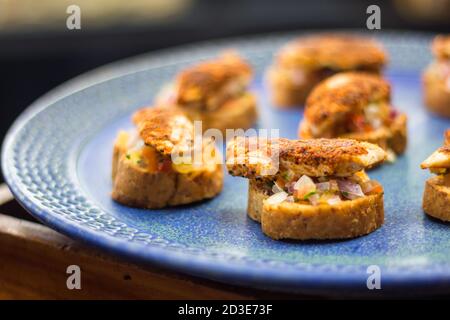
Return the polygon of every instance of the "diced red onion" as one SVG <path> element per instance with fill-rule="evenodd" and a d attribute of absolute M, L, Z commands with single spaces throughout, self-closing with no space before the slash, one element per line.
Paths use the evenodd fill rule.
<path fill-rule="evenodd" d="M 344 197 L 345 197 L 352 200 L 364 196 L 364 193 L 363 193 L 360 185 L 351 181 L 343 179 L 341 179 L 337 181 L 339 188 Z"/>
<path fill-rule="evenodd" d="M 294 188 L 295 182 L 289 182 L 291 183 L 287 183 L 286 186 L 288 193 L 291 194 L 296 190 Z"/>
<path fill-rule="evenodd" d="M 332 205 L 340 203 L 342 201 L 339 196 L 340 195 L 334 195 L 332 196 L 327 199 L 327 203 L 330 205 Z"/>
<path fill-rule="evenodd" d="M 276 193 L 271 196 L 267 199 L 266 198 L 266 203 L 271 205 L 275 205 L 280 203 L 286 200 L 288 196 L 288 194 L 287 193 L 283 191 L 283 192 Z"/>
<path fill-rule="evenodd" d="M 295 203 L 295 200 L 293 196 L 291 195 L 287 197 L 285 201 L 293 203 L 294 201 Z"/>
<path fill-rule="evenodd" d="M 282 188 L 275 182 L 273 186 L 272 187 L 272 191 L 274 194 L 284 191 L 283 188 Z"/>
<path fill-rule="evenodd" d="M 317 205 L 319 202 L 320 196 L 318 194 L 314 194 L 308 197 L 309 202 L 313 205 Z"/>
<path fill-rule="evenodd" d="M 330 190 L 330 182 L 319 182 L 321 183 L 317 183 L 316 186 L 317 190 L 322 191 L 326 191 Z"/>
<path fill-rule="evenodd" d="M 397 110 L 392 108 L 389 113 L 389 116 L 391 119 L 395 119 L 398 115 L 399 114 Z"/>

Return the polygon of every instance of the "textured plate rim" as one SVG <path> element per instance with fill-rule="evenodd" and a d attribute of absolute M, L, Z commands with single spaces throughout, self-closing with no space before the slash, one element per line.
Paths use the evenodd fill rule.
<path fill-rule="evenodd" d="M 55 216 L 30 201 L 24 191 L 19 189 L 12 173 L 6 165 L 14 138 L 31 118 L 45 109 L 50 104 L 64 97 L 93 85 L 142 70 L 147 70 L 162 64 L 157 58 L 167 53 L 173 54 L 169 59 L 161 59 L 167 64 L 171 64 L 171 58 L 175 62 L 178 54 L 190 49 L 200 47 L 200 51 L 214 48 L 223 43 L 228 44 L 238 41 L 248 41 L 241 37 L 214 41 L 210 41 L 167 49 L 118 61 L 90 71 L 64 83 L 37 100 L 20 115 L 13 124 L 5 137 L 2 149 L 2 169 L 6 182 L 19 203 L 23 206 L 34 216 L 45 224 L 66 235 L 127 258 L 140 262 L 154 264 L 184 273 L 219 281 L 261 288 L 269 288 L 283 291 L 333 294 L 329 288 L 348 289 L 360 292 L 368 292 L 365 283 L 367 276 L 362 266 L 353 266 L 357 273 L 342 270 L 349 266 L 334 264 L 338 271 L 342 268 L 340 273 L 330 272 L 309 273 L 299 268 L 288 270 L 282 275 L 278 272 L 274 272 L 274 268 L 255 268 L 246 264 L 237 265 L 231 260 L 219 261 L 197 256 L 198 259 L 193 260 L 187 255 L 172 251 L 131 242 L 105 234 L 99 233 L 87 227 L 75 223 L 61 216 Z M 383 282 L 390 285 L 395 291 L 415 287 L 424 289 L 419 293 L 448 291 L 450 286 L 450 265 L 446 263 L 438 267 L 438 272 L 432 274 L 420 272 L 421 268 L 430 268 L 429 264 L 418 268 L 416 274 L 409 272 L 402 274 L 397 270 L 389 270 L 383 274 Z M 405 33 L 412 37 L 429 36 L 428 33 Z M 252 36 L 251 39 L 261 40 L 274 35 Z M 301 32 L 279 34 L 283 36 L 300 34 Z M 135 67 L 131 71 L 126 66 L 134 63 Z M 205 274 L 205 270 L 215 270 L 214 273 Z M 393 35 L 399 34 L 392 31 Z"/>

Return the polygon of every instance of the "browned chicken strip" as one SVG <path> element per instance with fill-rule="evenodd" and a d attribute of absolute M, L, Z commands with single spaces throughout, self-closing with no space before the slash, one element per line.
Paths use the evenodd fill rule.
<path fill-rule="evenodd" d="M 277 139 L 269 140 L 252 137 L 237 137 L 227 145 L 227 168 L 231 175 L 249 178 L 257 178 L 267 176 L 275 176 L 286 170 L 291 170 L 297 175 L 305 175 L 313 177 L 332 176 L 349 176 L 357 172 L 375 165 L 385 160 L 386 154 L 384 150 L 374 144 L 347 139 L 322 139 L 300 140 Z"/>
<path fill-rule="evenodd" d="M 450 130 L 447 130 L 444 137 L 445 138 L 444 142 L 444 146 L 439 148 L 429 156 L 426 160 L 421 163 L 421 169 L 450 169 Z"/>
<path fill-rule="evenodd" d="M 174 108 L 160 107 L 154 107 L 138 110 L 133 116 L 133 121 L 136 125 L 139 133 L 145 144 L 153 147 L 159 152 L 165 155 L 170 155 L 173 150 L 174 146 L 182 147 L 183 145 L 187 148 L 191 145 L 194 133 L 194 128 L 191 121 L 180 111 Z"/>

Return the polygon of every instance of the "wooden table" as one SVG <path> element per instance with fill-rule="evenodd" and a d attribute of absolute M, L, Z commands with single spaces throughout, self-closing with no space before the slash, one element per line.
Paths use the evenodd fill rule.
<path fill-rule="evenodd" d="M 83 245 L 37 222 L 17 203 L 5 185 L 0 186 L 0 299 L 248 299 L 313 298 L 309 297 L 283 294 L 258 290 L 251 290 L 222 284 L 151 267 L 143 267 L 126 262 Z M 81 269 L 81 290 L 68 290 L 66 284 L 68 276 L 66 272 L 68 265 L 78 265 Z"/>

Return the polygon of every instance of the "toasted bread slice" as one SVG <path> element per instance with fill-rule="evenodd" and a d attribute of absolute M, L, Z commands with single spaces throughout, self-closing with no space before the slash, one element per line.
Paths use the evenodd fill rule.
<path fill-rule="evenodd" d="M 423 197 L 423 210 L 429 215 L 438 219 L 445 221 L 450 221 L 450 178 L 440 175 L 429 178 L 426 182 Z"/>
<path fill-rule="evenodd" d="M 268 70 L 266 78 L 270 90 L 273 103 L 278 107 L 290 107 L 296 105 L 302 105 L 315 85 L 326 78 L 341 71 L 355 70 L 379 73 L 386 62 L 387 57 L 380 44 L 368 38 L 343 34 L 320 34 L 316 35 L 298 38 L 284 46 L 277 54 L 275 62 Z"/>
<path fill-rule="evenodd" d="M 300 122 L 298 134 L 302 139 L 321 138 L 348 138 L 377 144 L 385 150 L 392 149 L 397 155 L 405 152 L 407 141 L 407 118 L 405 114 L 394 111 L 390 105 L 390 84 L 378 75 L 359 72 L 344 72 L 331 77 L 317 85 L 309 96 L 307 101 L 304 119 Z"/>
<path fill-rule="evenodd" d="M 450 136 L 450 130 L 447 130 L 444 135 L 444 145 L 431 154 L 426 160 L 421 163 L 421 169 L 429 169 L 432 173 L 436 173 L 437 175 L 427 180 L 425 186 L 423 197 L 423 208 L 426 213 L 436 218 L 446 221 L 450 221 L 450 142 L 449 144 Z"/>
<path fill-rule="evenodd" d="M 356 237 L 367 234 L 374 231 L 382 225 L 384 221 L 384 215 L 383 194 L 368 195 L 364 197 L 353 200 L 348 200 L 332 205 L 325 204 L 316 206 L 296 203 L 285 202 L 275 205 L 271 205 L 264 202 L 269 196 L 262 188 L 258 188 L 258 184 L 254 180 L 250 180 L 249 186 L 248 215 L 254 220 L 260 222 L 264 233 L 268 236 L 274 239 L 293 239 L 300 240 L 323 239 L 340 239 Z"/>
<path fill-rule="evenodd" d="M 190 119 L 192 121 L 202 121 L 202 130 L 206 130 L 212 128 L 220 130 L 224 134 L 226 133 L 226 129 L 248 129 L 255 123 L 258 117 L 258 111 L 256 98 L 254 94 L 250 93 L 245 93 L 245 94 L 237 98 L 229 100 L 217 109 L 209 111 L 204 111 L 196 109 L 186 108 L 180 108 Z"/>
<path fill-rule="evenodd" d="M 422 79 L 424 94 L 424 100 L 425 104 L 430 111 L 438 115 L 445 117 L 450 117 L 450 91 L 448 87 L 448 81 L 445 76 L 438 74 L 443 71 L 438 70 L 440 68 L 438 63 L 433 63 L 427 68 L 423 74 Z"/>
<path fill-rule="evenodd" d="M 120 132 L 114 146 L 112 165 L 112 177 L 113 183 L 112 198 L 116 201 L 129 206 L 145 208 L 159 208 L 190 203 L 213 197 L 221 191 L 223 183 L 223 174 L 222 165 L 217 162 L 210 162 L 197 166 L 181 163 L 173 164 L 171 154 L 176 147 L 185 148 L 189 152 L 192 143 L 193 131 L 192 123 L 181 113 L 176 110 L 165 108 L 149 108 L 140 110 L 134 114 L 133 119 L 137 127 L 137 135 Z"/>
<path fill-rule="evenodd" d="M 176 99 L 175 104 L 183 106 L 194 105 L 199 105 L 202 110 L 213 110 L 219 108 L 223 99 L 229 97 L 228 92 L 230 91 L 234 93 L 235 88 L 242 89 L 247 87 L 251 80 L 252 76 L 252 70 L 249 64 L 235 52 L 231 51 L 227 51 L 217 58 L 209 61 L 203 62 L 185 69 L 177 76 L 176 83 L 177 90 L 175 95 Z"/>
<path fill-rule="evenodd" d="M 270 97 L 273 105 L 279 108 L 289 108 L 293 106 L 298 106 L 303 105 L 314 86 L 331 74 L 331 72 L 308 71 L 300 70 L 292 70 L 276 66 L 270 67 L 267 71 L 265 77 L 265 81 L 270 90 Z M 292 78 L 296 79 L 295 82 Z"/>
<path fill-rule="evenodd" d="M 256 96 L 248 90 L 252 77 L 252 70 L 249 64 L 236 53 L 232 52 L 226 52 L 217 58 L 189 67 L 180 72 L 173 83 L 165 85 L 155 99 L 156 105 L 176 106 L 178 110 L 186 114 L 191 121 L 202 121 L 202 130 L 219 129 L 224 135 L 227 129 L 249 129 L 256 121 L 258 116 Z"/>
<path fill-rule="evenodd" d="M 270 174 L 275 175 L 285 169 L 292 170 L 295 174 L 315 177 L 328 176 L 349 176 L 363 169 L 372 167 L 385 160 L 387 154 L 379 147 L 369 143 L 348 139 L 321 139 L 301 140 L 275 139 L 267 140 L 254 137 L 237 137 L 228 143 L 227 150 L 227 168 L 230 174 L 250 178 L 256 178 Z M 273 172 L 277 165 L 279 160 L 279 170 Z M 251 146 L 260 146 L 254 148 Z"/>
<path fill-rule="evenodd" d="M 257 222 L 261 222 L 261 218 L 263 209 L 263 202 L 269 197 L 269 193 L 267 191 L 260 187 L 258 182 L 254 179 L 250 179 L 249 182 L 248 195 L 247 212 L 249 217 Z"/>
<path fill-rule="evenodd" d="M 142 169 L 127 158 L 125 152 L 120 146 L 116 144 L 113 155 L 113 170 L 112 174 L 113 184 L 112 198 L 116 201 L 125 205 L 135 207 L 152 209 L 191 203 L 205 199 L 212 198 L 221 191 L 223 183 L 223 172 L 221 164 L 217 164 L 213 170 L 204 170 L 190 174 L 183 174 L 173 170 L 163 171 L 151 171 Z"/>

